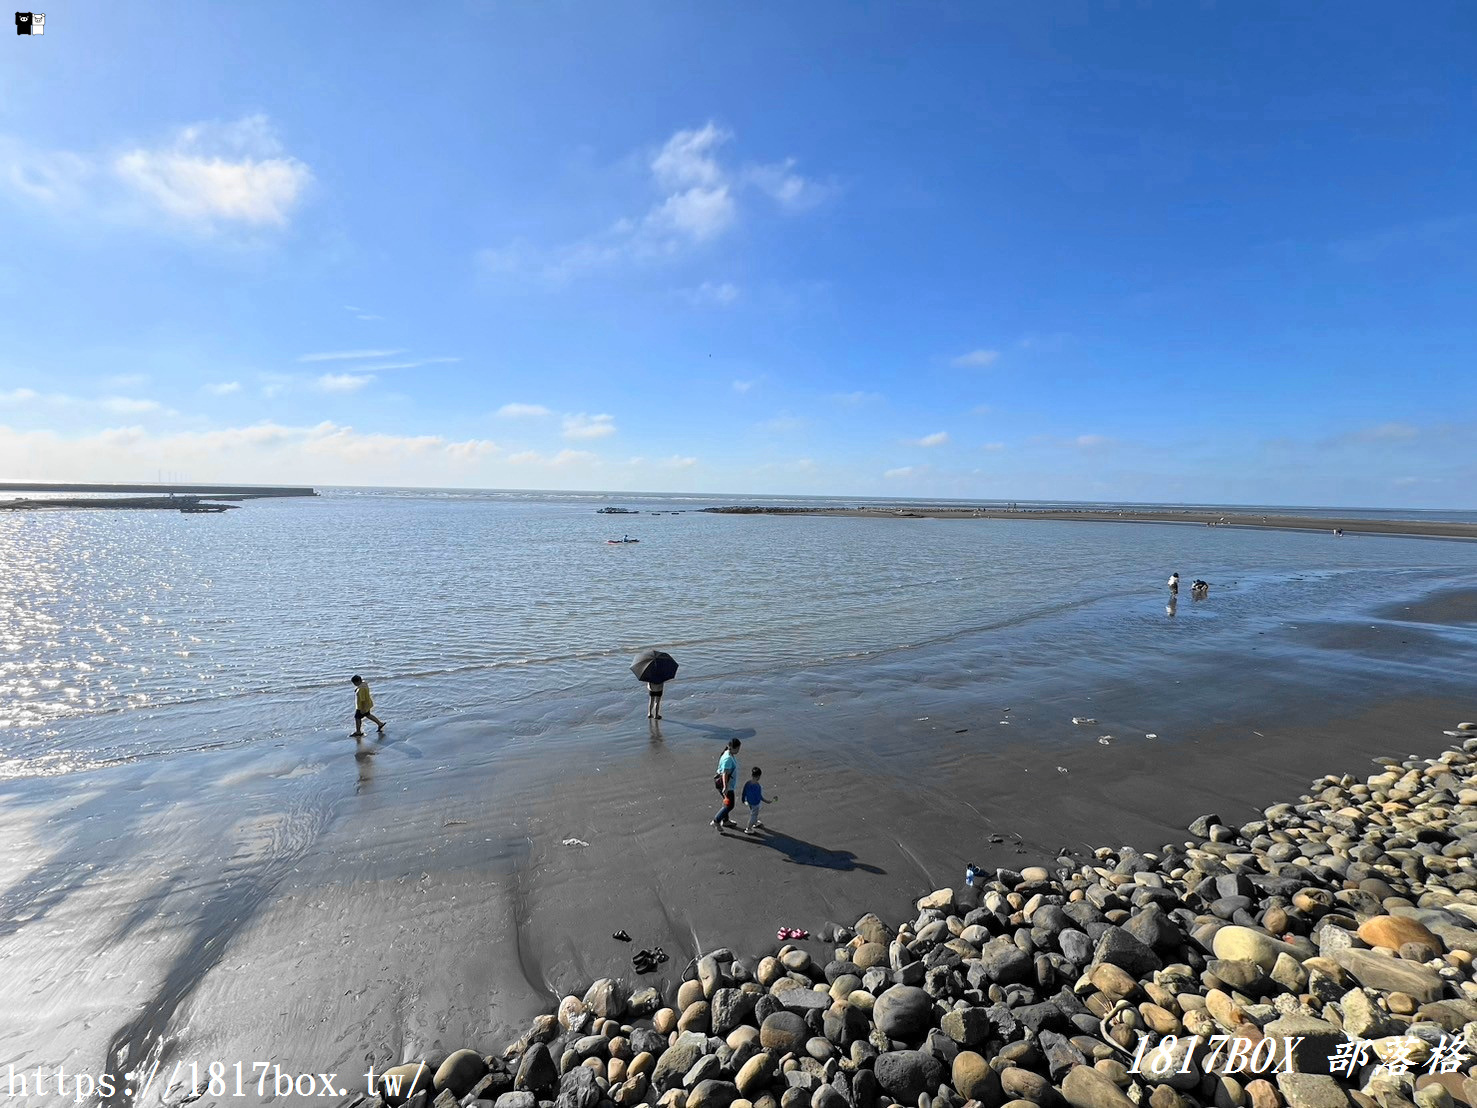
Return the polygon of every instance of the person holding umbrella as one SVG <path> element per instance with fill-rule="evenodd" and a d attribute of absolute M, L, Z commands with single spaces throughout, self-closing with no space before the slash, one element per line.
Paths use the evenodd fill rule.
<path fill-rule="evenodd" d="M 646 683 L 649 695 L 647 719 L 661 719 L 660 706 L 665 682 L 674 676 L 678 668 L 678 663 L 668 654 L 662 651 L 653 649 L 642 652 L 634 661 L 631 668 L 637 679 Z"/>

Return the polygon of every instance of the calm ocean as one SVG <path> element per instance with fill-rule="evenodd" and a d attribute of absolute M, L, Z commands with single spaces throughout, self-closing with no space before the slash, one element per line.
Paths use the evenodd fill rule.
<path fill-rule="evenodd" d="M 628 656 L 651 644 L 669 649 L 683 663 L 679 682 L 761 681 L 823 668 L 836 685 L 882 658 L 928 670 L 988 650 L 992 671 L 1083 661 L 1154 664 L 1179 652 L 1236 651 L 1258 634 L 1300 622 L 1374 621 L 1385 608 L 1449 587 L 1477 587 L 1477 545 L 1460 542 L 1165 525 L 712 515 L 696 509 L 731 503 L 808 503 L 790 498 L 331 489 L 315 500 L 260 500 L 218 517 L 154 512 L 50 512 L 0 514 L 0 777 L 33 776 L 302 733 L 343 731 L 351 672 L 367 676 L 387 716 L 424 719 L 466 713 L 499 718 L 516 731 L 522 705 L 566 697 L 587 712 L 635 694 Z M 1166 614 L 1164 580 L 1173 571 L 1213 582 L 1210 600 Z M 1447 649 L 1430 661 L 1434 673 L 1477 654 L 1472 629 L 1429 629 Z M 1473 520 L 1477 513 L 1338 513 Z M 599 516 L 604 504 L 640 509 L 639 516 Z M 641 543 L 608 546 L 625 533 Z"/>

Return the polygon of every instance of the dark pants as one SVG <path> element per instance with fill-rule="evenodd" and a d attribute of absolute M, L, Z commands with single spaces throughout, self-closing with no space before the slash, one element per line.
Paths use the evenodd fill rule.
<path fill-rule="evenodd" d="M 735 805 L 735 793 L 731 789 L 723 792 L 723 806 L 717 813 L 712 822 L 716 824 L 732 824 L 729 815 Z"/>

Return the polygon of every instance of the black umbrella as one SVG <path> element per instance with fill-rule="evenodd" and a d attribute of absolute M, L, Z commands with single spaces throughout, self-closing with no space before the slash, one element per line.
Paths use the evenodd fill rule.
<path fill-rule="evenodd" d="M 654 649 L 649 649 L 638 655 L 630 668 L 639 681 L 661 683 L 669 680 L 677 673 L 678 663 L 666 652 Z"/>

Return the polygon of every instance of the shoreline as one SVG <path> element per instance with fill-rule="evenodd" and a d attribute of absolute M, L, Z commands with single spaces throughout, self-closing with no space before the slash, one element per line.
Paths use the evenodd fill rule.
<path fill-rule="evenodd" d="M 699 509 L 710 514 L 743 515 L 812 515 L 863 518 L 903 518 L 950 520 L 973 519 L 1129 523 L 1165 523 L 1272 530 L 1300 530 L 1330 532 L 1339 528 L 1347 534 L 1370 534 L 1469 540 L 1477 539 L 1477 523 L 1407 520 L 1376 520 L 1353 517 L 1342 518 L 1268 514 L 1246 514 L 1188 510 L 1172 511 L 1061 509 L 931 508 L 835 508 L 732 506 Z"/>
<path fill-rule="evenodd" d="M 391 731 L 359 748 L 337 727 L 295 725 L 243 746 L 190 750 L 58 777 L 0 782 L 0 833 L 15 846 L 0 862 L 1 947 L 18 994 L 38 998 L 33 1017 L 0 1016 L 0 1035 L 18 1068 L 63 1061 L 73 1073 L 160 1050 L 168 1061 L 272 1056 L 286 1070 L 359 1072 L 470 1045 L 494 1049 L 590 980 L 627 976 L 633 950 L 661 945 L 673 960 L 645 979 L 674 995 L 688 960 L 723 943 L 753 964 L 774 946 L 775 927 L 847 919 L 958 882 L 967 862 L 993 869 L 1051 863 L 1065 844 L 1085 862 L 1094 843 L 1118 842 L 1151 851 L 1208 809 L 1237 825 L 1326 770 L 1358 772 L 1369 756 L 1444 747 L 1441 729 L 1474 713 L 1433 625 L 1467 638 L 1477 590 L 1447 590 L 1386 615 L 1415 624 L 1307 624 L 1248 640 L 1245 655 L 1174 650 L 1172 671 L 1137 653 L 1129 664 L 1086 657 L 1077 669 L 1008 636 L 921 675 L 907 652 L 755 683 L 748 674 L 676 683 L 657 733 L 641 719 L 645 697 L 543 698 L 419 718 L 404 689 L 377 683 Z M 743 767 L 764 765 L 770 836 L 713 834 L 712 764 L 727 737 L 744 739 Z M 172 727 L 226 734 L 241 705 L 182 707 Z M 998 682 L 993 660 L 1024 651 L 1019 680 Z M 629 948 L 609 938 L 620 927 L 638 941 Z M 435 703 L 437 688 L 420 688 L 419 705 Z"/>

